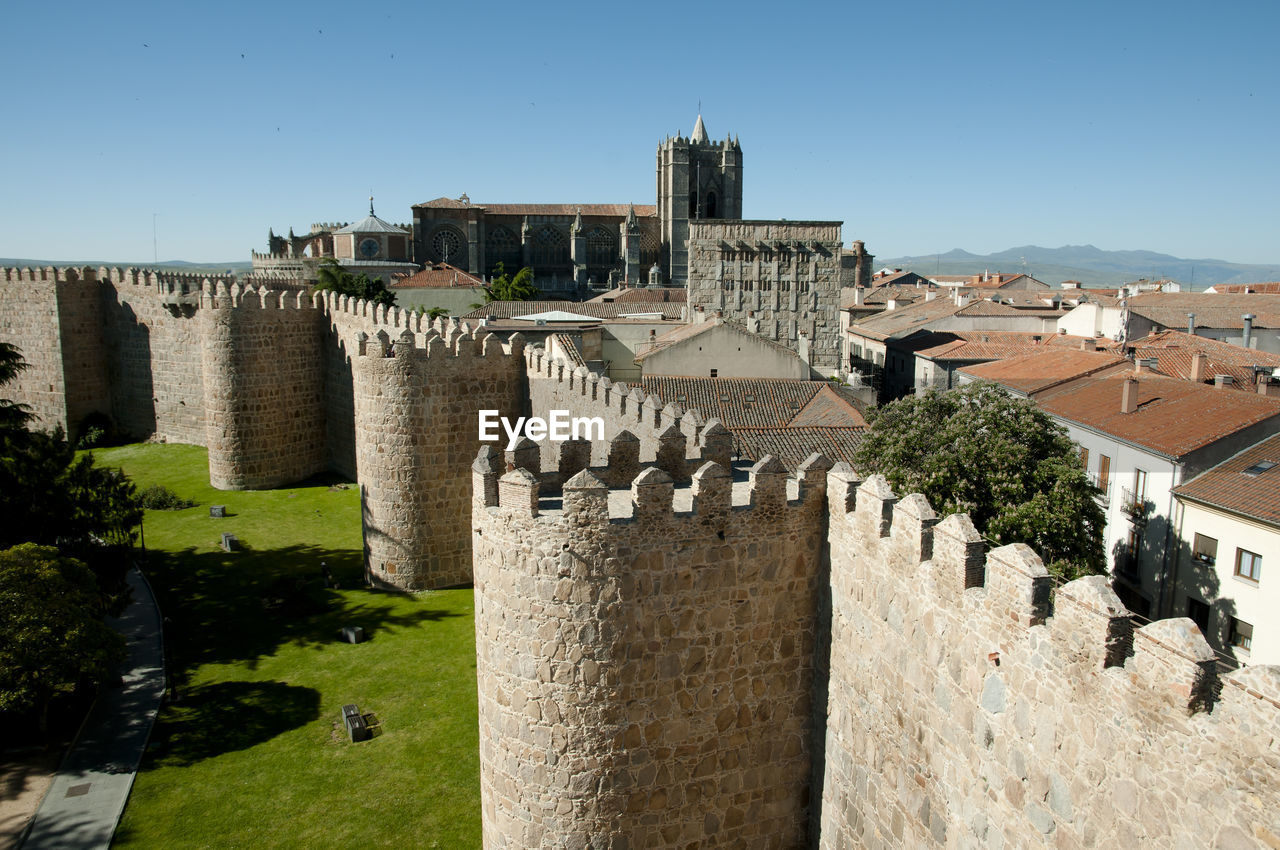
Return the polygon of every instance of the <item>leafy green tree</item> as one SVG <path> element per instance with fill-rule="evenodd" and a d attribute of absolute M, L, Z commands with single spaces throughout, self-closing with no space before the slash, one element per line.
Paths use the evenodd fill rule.
<path fill-rule="evenodd" d="M 54 547 L 23 544 L 0 552 L 0 617 L 6 625 L 0 632 L 0 711 L 36 712 L 41 732 L 47 731 L 48 705 L 57 694 L 72 691 L 79 683 L 100 684 L 114 666 L 125 657 L 125 640 L 102 621 L 103 607 L 94 576 L 81 562 L 61 556 Z"/>
<path fill-rule="evenodd" d="M 360 298 L 389 307 L 396 306 L 396 294 L 388 289 L 381 279 L 371 279 L 363 273 L 357 275 L 346 270 L 333 258 L 324 258 L 319 265 L 317 271 L 317 279 L 313 289 L 320 290 L 333 291 L 340 295 L 346 295 Z"/>
<path fill-rule="evenodd" d="M 34 417 L 26 405 L 0 398 L 0 432 L 12 433 L 25 430 Z M 28 365 L 16 346 L 7 342 L 0 342 L 0 386 L 6 385 L 16 378 Z"/>
<path fill-rule="evenodd" d="M 446 308 L 437 306 L 435 307 L 427 308 L 424 306 L 419 306 L 417 311 L 419 315 L 424 317 L 431 321 L 448 316 L 450 311 Z"/>
<path fill-rule="evenodd" d="M 540 292 L 533 283 L 533 268 L 524 266 L 512 277 L 506 272 L 503 262 L 495 264 L 494 273 L 489 284 L 484 287 L 484 304 L 494 301 L 527 301 L 535 299 Z"/>
<path fill-rule="evenodd" d="M 1106 520 L 1097 501 L 1098 490 L 1088 482 L 1076 448 L 1064 431 L 1031 401 L 1013 398 L 994 384 L 978 383 L 944 393 L 932 391 L 921 397 L 906 397 L 870 412 L 870 426 L 853 458 L 862 474 L 882 473 L 899 494 L 922 492 L 940 516 L 966 511 L 980 532 L 999 545 L 1024 541 L 1040 554 L 1050 571 L 1066 579 L 1104 572 L 1106 560 L 1101 535 Z"/>

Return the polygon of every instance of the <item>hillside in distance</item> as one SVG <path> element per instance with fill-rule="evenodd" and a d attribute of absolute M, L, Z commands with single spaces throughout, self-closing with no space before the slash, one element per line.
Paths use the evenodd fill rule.
<path fill-rule="evenodd" d="M 155 262 L 130 262 L 87 260 L 59 260 L 8 258 L 0 257 L 0 268 L 43 268 L 48 266 L 81 268 L 85 267 L 98 268 L 139 268 L 158 269 L 189 274 L 202 274 L 207 275 L 233 273 L 237 275 L 246 275 L 251 271 L 252 265 L 250 261 L 241 261 L 222 263 L 196 263 L 178 260 Z"/>
<path fill-rule="evenodd" d="M 914 271 L 922 275 L 939 274 L 976 274 L 984 271 L 1014 273 L 1025 271 L 1038 279 L 1055 286 L 1066 280 L 1077 280 L 1089 287 L 1114 287 L 1122 283 L 1139 279 L 1171 278 L 1199 291 L 1220 283 L 1247 283 L 1280 280 L 1280 265 L 1249 265 L 1214 259 L 1186 259 L 1149 251 L 1105 251 L 1089 245 L 1052 248 L 1021 246 L 981 256 L 958 248 L 941 254 L 891 258 L 876 258 L 875 268 L 891 267 Z"/>

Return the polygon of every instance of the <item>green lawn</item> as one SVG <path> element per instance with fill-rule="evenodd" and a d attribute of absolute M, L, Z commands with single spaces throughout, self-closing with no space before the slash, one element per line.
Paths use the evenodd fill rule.
<path fill-rule="evenodd" d="M 206 451 L 193 446 L 141 444 L 93 452 L 100 464 L 123 467 L 140 487 L 162 483 L 198 506 L 177 512 L 148 511 L 144 522 L 148 572 L 165 618 L 170 670 L 179 698 L 163 708 L 113 847 L 423 847 L 466 848 L 480 846 L 476 687 L 472 592 L 468 589 L 405 595 L 367 590 L 360 585 L 360 519 L 358 490 L 333 488 L 330 481 L 265 492 L 223 492 L 208 486 Z M 378 735 L 371 741 L 352 745 L 341 732 L 340 707 L 352 701 L 376 716 Z M 358 646 L 339 642 L 338 631 L 345 624 L 362 625 L 372 639 Z M 319 578 L 322 560 L 339 576 L 342 590 L 326 590 Z M 217 545 L 224 530 L 237 535 L 245 550 L 228 554 Z M 227 505 L 227 519 L 210 518 L 210 504 Z"/>

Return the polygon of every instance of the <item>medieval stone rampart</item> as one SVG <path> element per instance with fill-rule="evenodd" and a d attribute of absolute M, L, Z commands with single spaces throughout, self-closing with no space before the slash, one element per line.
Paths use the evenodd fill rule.
<path fill-rule="evenodd" d="M 1280 668 L 1253 667 L 1218 678 L 1212 651 L 1189 619 L 1163 620 L 1137 630 L 1103 576 L 1084 578 L 1055 588 L 1038 555 L 1019 543 L 984 553 L 981 539 L 963 514 L 939 521 L 921 495 L 897 499 L 878 475 L 862 483 L 843 465 L 832 471 L 829 486 L 832 613 L 829 696 L 821 822 L 821 847 L 1274 847 L 1280 844 Z"/>
<path fill-rule="evenodd" d="M 658 397 L 646 394 L 642 388 L 612 381 L 548 353 L 540 347 L 525 351 L 530 415 L 546 418 L 551 410 L 565 410 L 572 417 L 599 417 L 605 422 L 604 439 L 592 442 L 592 465 L 607 465 L 610 442 L 619 432 L 626 431 L 639 441 L 641 461 L 650 462 L 676 442 L 688 446 L 688 458 L 696 459 L 711 451 L 710 458 L 728 467 L 733 445 L 732 435 L 717 418 L 706 420 L 695 410 L 686 410 L 676 403 L 664 403 Z M 542 464 L 545 468 L 557 462 L 557 445 L 549 440 L 541 444 Z M 678 481 L 687 481 L 690 471 L 676 474 Z"/>
<path fill-rule="evenodd" d="M 320 367 L 322 317 L 310 295 L 296 291 L 274 292 L 264 289 L 246 289 L 220 281 L 215 285 L 206 282 L 201 292 L 198 313 L 203 351 L 203 382 L 211 485 L 220 489 L 264 489 L 298 481 L 325 470 L 323 402 L 324 378 Z"/>
<path fill-rule="evenodd" d="M 475 461 L 474 542 L 484 844 L 490 848 L 633 847 L 800 847 L 807 819 L 816 627 L 812 615 L 824 577 L 821 568 L 826 463 L 816 456 L 793 481 L 774 458 L 763 459 L 736 488 L 726 468 L 706 461 L 683 488 L 656 465 L 621 483 L 613 466 L 582 471 L 587 456 L 566 445 L 557 468 L 500 470 L 537 457 L 531 444 L 527 456 L 500 457 L 490 448 Z M 609 447 L 608 455 L 635 457 L 637 442 L 624 438 Z M 560 489 L 542 487 L 573 472 Z"/>
<path fill-rule="evenodd" d="M 523 340 L 517 335 L 506 345 L 483 330 L 476 336 L 455 321 L 430 324 L 415 313 L 334 298 L 331 313 L 372 321 L 373 334 L 361 330 L 351 344 L 357 472 L 361 488 L 367 578 L 376 583 L 410 590 L 470 583 L 472 572 L 470 521 L 471 485 L 469 462 L 479 448 L 478 409 L 494 409 L 509 417 L 517 416 L 525 395 Z"/>

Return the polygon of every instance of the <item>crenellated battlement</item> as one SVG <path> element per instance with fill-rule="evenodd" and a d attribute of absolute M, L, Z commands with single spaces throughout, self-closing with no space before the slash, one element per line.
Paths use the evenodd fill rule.
<path fill-rule="evenodd" d="M 272 291 L 265 284 L 258 286 L 247 286 L 235 281 L 201 279 L 199 291 L 199 305 L 202 309 L 219 311 L 224 310 L 303 310 L 308 311 L 320 308 L 319 299 L 304 290 L 294 290 Z"/>
<path fill-rule="evenodd" d="M 831 675 L 821 822 L 822 848 L 858 842 L 871 832 L 894 830 L 904 846 L 940 846 L 954 842 L 1038 846 L 1063 833 L 1072 846 L 1115 846 L 1131 835 L 1157 846 L 1174 846 L 1176 833 L 1190 827 L 1206 846 L 1241 825 L 1249 836 L 1276 835 L 1276 784 L 1248 767 L 1263 761 L 1280 766 L 1280 667 L 1252 667 L 1221 675 L 1213 652 L 1191 619 L 1168 619 L 1136 627 L 1104 575 L 1057 584 L 1033 548 L 1017 543 L 986 550 L 983 539 L 963 513 L 939 519 L 920 494 L 897 497 L 880 475 L 862 480 L 844 463 L 828 473 L 832 600 Z M 1115 806 L 1130 790 L 1136 770 L 1148 798 L 1178 798 L 1180 830 Z M 912 791 L 883 810 L 871 806 L 869 787 L 891 787 L 902 778 L 877 761 L 876 753 L 889 753 L 915 775 Z M 854 781 L 854 764 L 864 767 L 869 780 Z M 899 719 L 890 729 L 883 724 L 886 710 Z M 1195 800 L 1183 800 L 1183 788 L 1195 786 Z M 963 811 L 984 811 L 982 819 L 965 819 Z M 865 821 L 847 821 L 848 811 L 860 811 Z"/>

